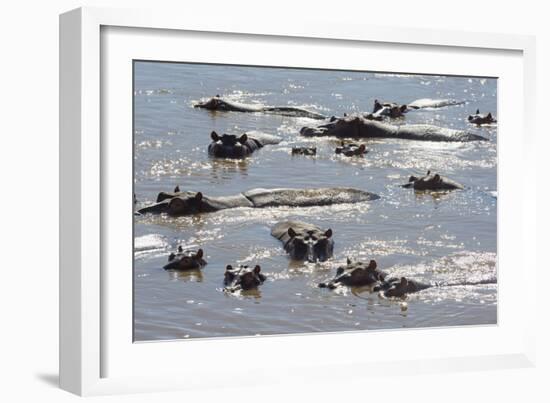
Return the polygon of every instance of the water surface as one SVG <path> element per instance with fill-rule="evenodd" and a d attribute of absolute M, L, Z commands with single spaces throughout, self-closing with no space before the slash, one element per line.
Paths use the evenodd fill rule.
<path fill-rule="evenodd" d="M 134 178 L 138 207 L 154 202 L 159 191 L 170 191 L 178 184 L 182 190 L 196 190 L 212 196 L 233 194 L 258 187 L 302 187 L 351 186 L 379 194 L 381 199 L 365 203 L 303 208 L 232 209 L 209 214 L 175 218 L 156 216 L 135 217 L 134 312 L 135 339 L 139 341 L 190 338 L 485 324 L 497 323 L 496 251 L 497 201 L 497 126 L 478 127 L 467 124 L 466 116 L 476 111 L 497 113 L 497 83 L 495 79 L 248 67 L 145 62 L 135 62 Z M 330 138 L 302 138 L 298 132 L 301 126 L 319 123 L 311 119 L 231 112 L 211 112 L 191 107 L 195 101 L 218 94 L 239 102 L 299 106 L 329 115 L 370 111 L 375 99 L 407 103 L 419 98 L 450 98 L 467 101 L 463 105 L 415 111 L 396 123 L 426 123 L 475 132 L 489 138 L 489 142 L 455 143 L 418 142 L 402 140 L 366 140 L 370 152 L 364 157 L 349 158 L 333 154 L 339 142 Z M 493 279 L 494 284 L 430 288 L 407 298 L 408 309 L 402 312 L 399 301 L 385 300 L 367 290 L 339 290 L 333 293 L 315 285 L 333 276 L 336 266 L 344 264 L 347 257 L 358 260 L 376 259 L 380 268 L 392 274 L 431 283 L 459 283 Z M 299 219 L 333 230 L 335 243 L 334 259 L 319 265 L 290 262 L 279 241 L 270 236 L 270 227 L 279 220 Z M 283 137 L 281 144 L 265 147 L 243 161 L 209 159 L 207 152 L 211 132 L 240 134 L 253 129 Z M 258 291 L 237 296 L 223 293 L 223 274 L 226 264 L 260 264 L 268 279 Z M 421 174 L 428 170 L 441 173 L 467 186 L 465 190 L 439 194 L 419 193 L 399 187 L 412 174 Z M 205 249 L 207 265 L 202 271 L 176 273 L 163 271 L 168 254 L 178 246 Z M 317 146 L 317 157 L 291 156 L 291 147 L 298 145 Z"/>

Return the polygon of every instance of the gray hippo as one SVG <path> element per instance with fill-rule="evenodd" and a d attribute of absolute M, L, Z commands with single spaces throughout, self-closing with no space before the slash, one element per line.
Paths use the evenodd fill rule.
<path fill-rule="evenodd" d="M 432 174 L 429 170 L 426 175 L 422 177 L 410 176 L 409 178 L 409 182 L 401 186 L 405 188 L 412 188 L 416 190 L 449 190 L 464 189 L 464 186 L 448 178 L 441 176 L 438 174 Z"/>
<path fill-rule="evenodd" d="M 383 282 L 387 275 L 386 273 L 377 269 L 377 264 L 373 259 L 367 264 L 360 262 L 352 262 L 348 257 L 346 266 L 337 267 L 336 276 L 328 282 L 319 283 L 319 288 L 325 288 L 334 289 L 341 285 L 351 287 L 356 287 L 369 286 Z"/>
<path fill-rule="evenodd" d="M 480 125 L 496 123 L 497 121 L 492 115 L 489 111 L 489 113 L 485 115 L 481 114 L 480 113 L 479 109 L 477 109 L 475 114 L 473 115 L 469 115 L 468 118 L 468 122 L 473 124 Z"/>
<path fill-rule="evenodd" d="M 168 262 L 163 268 L 166 270 L 195 270 L 204 267 L 207 263 L 203 258 L 204 251 L 201 248 L 197 251 L 183 251 L 183 248 L 179 245 L 177 253 L 172 253 L 169 255 Z"/>
<path fill-rule="evenodd" d="M 342 140 L 341 146 L 340 146 L 335 149 L 335 153 L 337 154 L 341 154 L 348 157 L 355 156 L 360 156 L 366 154 L 368 151 L 365 144 L 361 144 L 351 143 L 345 144 Z"/>
<path fill-rule="evenodd" d="M 317 152 L 317 148 L 315 147 L 293 147 L 291 153 L 293 155 L 298 155 L 315 156 Z"/>
<path fill-rule="evenodd" d="M 490 284 L 495 284 L 497 279 L 488 279 L 470 282 L 470 281 L 455 283 L 440 283 L 428 284 L 405 278 L 404 276 L 400 278 L 391 278 L 383 281 L 372 289 L 374 290 L 372 291 L 379 292 L 381 296 L 388 298 L 402 298 L 409 294 L 414 293 L 433 287 L 471 286 Z"/>
<path fill-rule="evenodd" d="M 223 99 L 218 95 L 217 96 L 196 104 L 194 106 L 195 108 L 199 108 L 216 111 L 225 111 L 246 112 L 251 113 L 255 112 L 279 115 L 293 117 L 304 117 L 314 119 L 326 119 L 324 115 L 301 108 L 297 107 L 283 106 L 268 106 L 245 104 L 235 102 Z"/>
<path fill-rule="evenodd" d="M 257 132 L 245 133 L 238 137 L 235 135 L 224 134 L 220 136 L 213 130 L 211 134 L 212 143 L 209 145 L 208 150 L 209 155 L 220 158 L 243 158 L 251 154 L 257 150 L 268 144 L 278 144 L 281 140 L 281 138 Z"/>
<path fill-rule="evenodd" d="M 172 216 L 178 216 L 213 212 L 225 209 L 241 207 L 257 208 L 286 206 L 293 207 L 321 206 L 345 203 L 356 203 L 375 200 L 381 198 L 376 194 L 353 188 L 321 188 L 299 189 L 286 188 L 264 189 L 260 188 L 229 196 L 215 197 L 204 196 L 201 192 L 186 192 L 172 193 L 160 192 L 157 198 L 158 202 L 150 206 L 139 209 L 138 214 L 151 213 L 155 214 L 166 213 Z"/>
<path fill-rule="evenodd" d="M 403 298 L 408 294 L 413 293 L 432 287 L 432 285 L 419 282 L 414 280 L 407 279 L 404 277 L 399 278 L 401 279 L 393 278 L 383 281 L 372 290 L 376 292 L 381 292 L 384 297 L 389 298 Z"/>
<path fill-rule="evenodd" d="M 306 260 L 310 262 L 325 261 L 332 257 L 333 253 L 334 242 L 332 238 L 332 231 L 330 228 L 325 231 L 314 225 L 299 221 L 285 221 L 276 224 L 271 231 L 271 235 L 280 240 L 283 244 L 285 250 L 293 260 Z"/>
<path fill-rule="evenodd" d="M 421 99 L 418 99 L 406 105 L 408 109 L 413 109 L 436 108 L 443 108 L 441 107 L 460 105 L 465 103 L 465 101 L 461 101 L 449 99 L 436 99 L 425 98 Z"/>
<path fill-rule="evenodd" d="M 234 268 L 230 265 L 228 265 L 224 274 L 224 284 L 225 286 L 224 291 L 233 292 L 250 290 L 255 289 L 262 284 L 266 280 L 266 276 L 261 273 L 261 268 L 258 264 L 252 269 L 245 265 Z"/>
<path fill-rule="evenodd" d="M 477 141 L 488 141 L 485 137 L 473 133 L 430 125 L 416 124 L 398 126 L 367 119 L 357 115 L 346 116 L 346 117 L 330 119 L 330 121 L 316 127 L 304 127 L 300 130 L 300 134 L 304 136 L 332 136 L 342 138 L 382 138 L 433 141 L 458 142 Z"/>
<path fill-rule="evenodd" d="M 387 102 L 382 103 L 376 99 L 375 99 L 372 113 L 367 115 L 373 119 L 378 120 L 377 117 L 386 117 L 395 118 L 402 117 L 409 109 L 407 105 L 400 105 L 395 103 Z"/>

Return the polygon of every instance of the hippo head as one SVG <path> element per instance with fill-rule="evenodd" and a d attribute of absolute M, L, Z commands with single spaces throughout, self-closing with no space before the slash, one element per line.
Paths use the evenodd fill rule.
<path fill-rule="evenodd" d="M 178 253 L 172 253 L 169 255 L 168 262 L 164 267 L 165 270 L 191 270 L 200 269 L 208 263 L 203 259 L 204 252 L 201 248 L 197 251 L 188 251 L 184 252 L 180 245 L 178 249 Z"/>
<path fill-rule="evenodd" d="M 384 296 L 389 297 L 393 297 L 400 298 L 406 295 L 409 291 L 410 286 L 409 282 L 405 277 L 401 277 L 400 280 L 394 280 L 389 284 L 389 288 L 384 291 Z"/>
<path fill-rule="evenodd" d="M 325 124 L 314 127 L 301 127 L 300 134 L 304 136 L 325 136 L 348 137 L 360 137 L 359 134 L 361 127 L 363 124 L 363 120 L 360 116 L 354 115 L 346 116 L 341 118 L 333 117 Z"/>
<path fill-rule="evenodd" d="M 250 153 L 250 148 L 246 146 L 247 142 L 249 139 L 247 134 L 243 134 L 239 137 L 232 135 L 224 134 L 220 137 L 214 130 L 211 134 L 212 143 L 210 144 L 209 151 L 210 154 L 221 158 L 229 158 L 233 157 L 239 158 L 245 156 Z"/>
<path fill-rule="evenodd" d="M 320 283 L 318 287 L 333 289 L 339 285 L 350 286 L 369 286 L 384 280 L 385 274 L 377 269 L 377 264 L 373 259 L 367 264 L 360 262 L 352 262 L 348 258 L 346 266 L 342 266 L 338 267 L 335 277 L 327 283 Z"/>
<path fill-rule="evenodd" d="M 170 199 L 167 206 L 166 211 L 169 215 L 174 216 L 186 215 L 199 213 L 205 211 L 205 204 L 203 200 L 203 194 L 199 192 L 194 195 L 190 196 L 182 196 L 174 197 Z"/>
<path fill-rule="evenodd" d="M 290 255 L 292 259 L 299 260 L 307 260 L 311 262 L 321 261 L 322 262 L 327 260 L 332 256 L 334 243 L 332 239 L 332 231 L 330 228 L 324 232 L 311 230 L 301 233 L 297 233 L 291 226 L 288 230 L 288 234 L 290 238 L 286 245 L 286 249 Z"/>
<path fill-rule="evenodd" d="M 224 274 L 224 285 L 226 286 L 225 290 L 228 291 L 233 292 L 241 290 L 249 290 L 257 288 L 260 285 L 266 280 L 266 276 L 261 273 L 261 267 L 257 264 L 252 270 L 247 266 L 241 266 L 237 268 L 234 268 L 230 265 L 228 265 Z"/>

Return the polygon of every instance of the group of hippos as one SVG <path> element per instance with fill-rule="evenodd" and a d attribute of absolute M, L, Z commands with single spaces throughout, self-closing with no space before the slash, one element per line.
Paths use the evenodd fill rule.
<path fill-rule="evenodd" d="M 318 113 L 295 107 L 270 107 L 240 104 L 216 96 L 204 102 L 196 103 L 194 107 L 217 111 L 252 112 L 325 120 L 321 125 L 301 128 L 300 134 L 304 136 L 330 136 L 345 139 L 389 138 L 432 141 L 487 141 L 485 137 L 473 133 L 430 125 L 394 125 L 385 121 L 398 118 L 415 109 L 440 107 L 461 104 L 457 101 L 421 99 L 405 105 L 375 101 L 373 112 L 328 118 Z M 218 197 L 207 196 L 200 192 L 181 191 L 178 185 L 173 192 L 160 192 L 155 203 L 138 210 L 136 214 L 166 214 L 173 217 L 215 212 L 225 209 L 244 207 L 254 208 L 277 207 L 303 207 L 372 201 L 381 198 L 377 194 L 353 188 L 336 187 L 301 189 L 285 188 L 267 189 L 259 188 L 233 195 Z M 379 270 L 374 259 L 367 264 L 360 262 L 353 262 L 348 258 L 346 265 L 337 268 L 335 278 L 318 285 L 322 288 L 334 289 L 340 286 L 351 287 L 368 286 L 385 297 L 403 297 L 431 286 L 404 277 L 394 278 Z M 315 225 L 299 221 L 282 221 L 272 227 L 271 235 L 281 241 L 284 249 L 294 261 L 323 262 L 332 257 L 334 245 L 332 229 L 324 230 Z M 208 148 L 209 155 L 216 158 L 244 158 L 266 145 L 279 143 L 281 138 L 263 133 L 251 132 L 240 135 L 226 134 L 220 135 L 213 130 Z M 227 265 L 223 281 L 226 292 L 256 289 L 267 279 L 259 265 L 252 267 Z M 448 178 L 429 171 L 423 176 L 411 176 L 403 187 L 418 190 L 445 190 L 464 189 L 462 185 Z M 203 248 L 196 251 L 185 251 L 180 245 L 176 253 L 171 253 L 164 270 L 199 270 L 206 265 Z M 367 152 L 365 144 L 343 143 L 334 152 L 348 156 L 357 156 Z M 477 109 L 476 114 L 468 116 L 468 122 L 477 125 L 496 123 L 490 112 L 483 116 Z M 292 154 L 316 155 L 316 148 L 293 147 Z"/>

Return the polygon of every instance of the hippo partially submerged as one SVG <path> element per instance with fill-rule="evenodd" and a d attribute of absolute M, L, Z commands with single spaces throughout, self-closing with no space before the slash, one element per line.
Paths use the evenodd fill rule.
<path fill-rule="evenodd" d="M 432 287 L 432 285 L 423 283 L 413 280 L 408 279 L 404 277 L 399 278 L 401 279 L 394 278 L 381 282 L 378 286 L 374 287 L 373 291 L 380 292 L 384 297 L 389 298 L 402 298 L 408 294 L 413 293 Z"/>
<path fill-rule="evenodd" d="M 232 292 L 243 291 L 255 289 L 262 284 L 266 280 L 266 276 L 261 273 L 261 268 L 258 264 L 252 269 L 245 265 L 234 268 L 230 265 L 228 265 L 224 274 L 224 279 L 225 291 Z"/>
<path fill-rule="evenodd" d="M 457 142 L 478 141 L 487 141 L 485 137 L 473 133 L 430 125 L 418 124 L 404 125 L 398 126 L 367 119 L 357 115 L 352 115 L 344 117 L 332 119 L 328 122 L 316 127 L 304 127 L 300 130 L 300 134 L 306 136 L 332 136 L 342 138 L 382 138 L 433 141 Z"/>
<path fill-rule="evenodd" d="M 324 282 L 317 285 L 322 288 L 336 289 L 339 285 L 351 287 L 356 287 L 369 286 L 383 282 L 387 275 L 386 273 L 377 269 L 377 264 L 373 259 L 367 264 L 360 262 L 352 262 L 348 257 L 346 266 L 342 266 L 338 267 L 335 277 L 328 282 Z"/>
<path fill-rule="evenodd" d="M 276 224 L 271 231 L 271 235 L 278 239 L 282 242 L 285 250 L 293 260 L 306 260 L 312 262 L 325 261 L 332 257 L 333 253 L 334 242 L 332 238 L 332 231 L 330 228 L 324 231 L 317 226 L 299 221 L 285 221 Z"/>
<path fill-rule="evenodd" d="M 497 121 L 492 115 L 490 112 L 486 115 L 480 114 L 479 108 L 474 115 L 469 115 L 468 118 L 468 122 L 473 124 L 480 125 L 496 123 Z"/>
<path fill-rule="evenodd" d="M 422 98 L 424 99 L 419 99 L 412 102 L 407 105 L 408 109 L 414 109 L 435 108 L 439 108 L 443 107 L 450 106 L 460 105 L 465 103 L 465 101 L 461 101 L 450 99 L 438 99 Z"/>
<path fill-rule="evenodd" d="M 335 149 L 335 153 L 337 154 L 341 154 L 348 157 L 356 156 L 360 156 L 366 154 L 368 151 L 365 144 L 361 144 L 351 143 L 345 144 L 343 141 L 340 146 Z"/>
<path fill-rule="evenodd" d="M 464 186 L 455 181 L 437 174 L 432 174 L 429 170 L 426 175 L 422 177 L 410 176 L 409 178 L 409 182 L 401 186 L 405 188 L 412 188 L 416 190 L 449 190 L 464 189 Z"/>
<path fill-rule="evenodd" d="M 211 134 L 212 143 L 209 145 L 208 150 L 209 155 L 220 158 L 242 158 L 247 156 L 266 145 L 271 144 L 278 144 L 281 140 L 281 138 L 258 132 L 245 133 L 238 137 L 235 135 L 224 134 L 220 136 L 213 130 Z"/>
<path fill-rule="evenodd" d="M 241 207 L 257 208 L 286 206 L 293 207 L 321 206 L 345 203 L 355 203 L 375 200 L 380 197 L 373 193 L 353 188 L 345 188 L 336 187 L 330 188 L 293 189 L 289 188 L 264 189 L 260 188 L 229 196 L 215 197 L 204 196 L 201 192 L 188 192 L 170 193 L 162 192 L 158 195 L 156 204 L 138 210 L 138 214 L 153 213 L 166 213 L 172 216 L 178 216 L 213 212 L 225 209 Z"/>
<path fill-rule="evenodd" d="M 216 111 L 224 111 L 247 112 L 249 113 L 256 112 L 294 117 L 304 117 L 314 119 L 326 119 L 324 115 L 301 108 L 288 106 L 268 106 L 245 104 L 235 102 L 223 99 L 218 95 L 217 96 L 209 99 L 203 102 L 200 102 L 194 105 L 195 108 L 201 108 Z"/>
<path fill-rule="evenodd" d="M 196 270 L 204 267 L 207 263 L 203 258 L 204 253 L 202 249 L 200 249 L 197 251 L 184 251 L 180 245 L 177 253 L 170 253 L 168 260 L 170 262 L 163 267 L 166 270 Z"/>
<path fill-rule="evenodd" d="M 317 148 L 315 147 L 293 147 L 291 151 L 292 155 L 298 155 L 315 156 L 317 152 Z"/>

